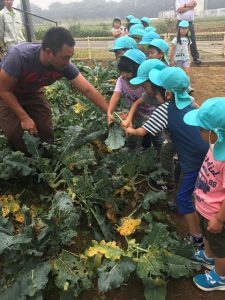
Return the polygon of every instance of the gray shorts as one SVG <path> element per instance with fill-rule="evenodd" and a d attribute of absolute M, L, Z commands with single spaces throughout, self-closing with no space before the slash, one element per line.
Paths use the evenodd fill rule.
<path fill-rule="evenodd" d="M 173 63 L 175 63 L 175 66 L 183 68 L 184 67 L 185 68 L 190 67 L 190 60 L 186 61 L 182 60 L 177 60 Z"/>

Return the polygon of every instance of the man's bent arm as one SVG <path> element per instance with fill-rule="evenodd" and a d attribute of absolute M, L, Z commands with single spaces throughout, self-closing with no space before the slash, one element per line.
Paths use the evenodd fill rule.
<path fill-rule="evenodd" d="M 96 90 L 93 85 L 92 85 L 86 80 L 82 74 L 79 74 L 75 79 L 71 80 L 72 86 L 79 90 L 81 92 L 96 105 L 106 112 L 107 112 L 108 106 L 108 104 L 106 100 L 103 95 Z"/>
<path fill-rule="evenodd" d="M 36 130 L 36 126 L 34 122 L 33 121 L 22 107 L 19 102 L 18 100 L 12 91 L 15 86 L 17 82 L 17 80 L 8 75 L 4 70 L 0 70 L 0 97 L 5 103 L 17 116 L 20 119 L 22 128 L 30 131 L 31 130 L 35 132 Z"/>

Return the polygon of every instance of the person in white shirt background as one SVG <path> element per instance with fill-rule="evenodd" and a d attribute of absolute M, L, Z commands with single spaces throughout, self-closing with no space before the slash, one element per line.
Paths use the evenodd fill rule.
<path fill-rule="evenodd" d="M 196 64 L 201 64 L 201 61 L 199 57 L 199 51 L 198 53 L 195 37 L 194 18 L 194 10 L 197 5 L 197 1 L 193 0 L 176 0 L 176 5 L 177 19 L 177 28 L 181 20 L 182 21 L 188 21 L 189 23 L 190 36 L 191 42 L 192 42 L 190 46 L 191 48 L 191 54 L 193 58 L 193 62 L 198 63 Z"/>

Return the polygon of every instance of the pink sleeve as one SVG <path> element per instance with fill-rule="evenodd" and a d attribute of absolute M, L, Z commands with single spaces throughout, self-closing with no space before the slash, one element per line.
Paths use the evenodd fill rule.
<path fill-rule="evenodd" d="M 116 84 L 114 91 L 115 92 L 123 93 L 122 92 L 123 88 L 122 83 L 122 77 L 121 76 L 117 79 Z"/>

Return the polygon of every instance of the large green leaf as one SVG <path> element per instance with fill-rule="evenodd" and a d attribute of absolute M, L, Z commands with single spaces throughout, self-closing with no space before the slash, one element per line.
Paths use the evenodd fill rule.
<path fill-rule="evenodd" d="M 159 286 L 146 285 L 144 293 L 146 300 L 165 300 L 166 298 L 166 292 L 167 292 L 166 288 L 166 284 Z"/>
<path fill-rule="evenodd" d="M 105 141 L 105 143 L 109 149 L 114 150 L 118 149 L 124 146 L 125 142 L 125 135 L 123 130 L 120 125 L 116 123 L 112 123 L 109 128 L 109 132 L 108 137 Z"/>
<path fill-rule="evenodd" d="M 36 157 L 41 157 L 43 153 L 43 148 L 41 146 L 41 141 L 39 137 L 37 136 L 32 135 L 27 131 L 25 131 L 23 137 L 25 143 L 29 152 L 32 156 L 38 158 Z"/>
<path fill-rule="evenodd" d="M 189 277 L 187 276 L 193 275 L 193 271 L 194 269 L 199 270 L 199 265 L 194 264 L 192 261 L 180 256 L 170 254 L 166 256 L 167 260 L 167 267 L 168 265 L 167 271 L 168 275 L 174 278 L 179 278 L 184 276 Z"/>
<path fill-rule="evenodd" d="M 123 283 L 129 279 L 130 275 L 135 269 L 135 265 L 130 258 L 126 257 L 124 257 L 118 262 L 114 262 L 105 260 L 103 264 L 98 270 L 99 277 L 98 280 L 98 287 L 100 291 L 105 293 L 106 292 L 115 288 L 116 288 L 120 287 Z"/>
<path fill-rule="evenodd" d="M 163 247 L 167 247 L 168 245 L 168 241 L 169 233 L 167 229 L 167 225 L 160 223 L 152 223 L 146 231 L 146 233 L 141 243 L 141 246 L 144 247 L 148 248 L 148 247 L 161 249 L 159 248 Z"/>
<path fill-rule="evenodd" d="M 159 276 L 160 277 L 165 271 L 166 273 L 166 267 L 165 262 L 164 255 L 162 255 L 161 251 L 157 249 L 152 249 L 147 253 L 145 254 L 140 257 L 137 265 L 137 269 L 136 269 L 138 277 L 142 280 L 145 285 L 150 283 L 154 278 Z"/>
<path fill-rule="evenodd" d="M 31 240 L 32 239 L 28 237 L 24 234 L 12 235 L 8 235 L 2 232 L 0 232 L 0 254 L 4 252 L 2 251 L 8 250 L 11 246 L 21 244 L 28 244 Z"/>
<path fill-rule="evenodd" d="M 59 257 L 52 263 L 52 270 L 55 275 L 55 283 L 57 287 L 65 291 L 73 290 L 77 297 L 81 291 L 88 289 L 92 287 L 92 279 L 93 275 L 92 272 L 89 272 L 85 262 L 80 260 L 78 256 L 72 253 L 65 251 L 63 251 Z"/>
<path fill-rule="evenodd" d="M 48 281 L 48 275 L 51 269 L 51 267 L 49 263 L 48 262 L 44 262 L 39 264 L 33 269 L 28 270 L 26 269 L 19 273 L 18 277 L 17 277 L 15 282 L 8 288 L 4 290 L 0 291 L 0 299 L 3 300 L 10 300 L 14 299 L 19 300 L 26 300 L 28 295 L 30 297 L 35 297 L 31 299 L 42 299 L 41 296 L 40 291 L 44 289 Z"/>
<path fill-rule="evenodd" d="M 24 156 L 24 154 L 20 152 L 12 152 L 10 153 L 4 157 L 2 163 L 0 163 L 0 178 L 7 180 L 12 178 L 16 178 L 21 175 L 22 176 L 34 175 L 36 173 L 34 169 L 30 166 L 30 162 L 28 158 Z"/>
<path fill-rule="evenodd" d="M 145 194 L 142 204 L 143 207 L 147 210 L 149 209 L 151 204 L 154 204 L 160 200 L 165 200 L 167 197 L 167 193 L 163 191 L 158 192 L 150 191 L 146 194 Z"/>

